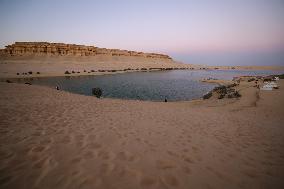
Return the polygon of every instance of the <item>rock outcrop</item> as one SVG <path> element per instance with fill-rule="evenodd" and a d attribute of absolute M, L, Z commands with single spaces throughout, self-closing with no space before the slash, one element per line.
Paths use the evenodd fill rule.
<path fill-rule="evenodd" d="M 75 56 L 94 56 L 98 55 L 121 56 L 133 56 L 151 58 L 156 58 L 172 60 L 170 56 L 162 54 L 150 53 L 145 53 L 141 52 L 131 51 L 116 49 L 111 49 L 101 48 L 93 46 L 89 46 L 72 44 L 57 43 L 41 42 L 15 42 L 14 44 L 6 46 L 6 49 L 0 49 L 0 55 L 13 56 L 36 55 L 49 55 L 70 56 L 68 55 Z"/>

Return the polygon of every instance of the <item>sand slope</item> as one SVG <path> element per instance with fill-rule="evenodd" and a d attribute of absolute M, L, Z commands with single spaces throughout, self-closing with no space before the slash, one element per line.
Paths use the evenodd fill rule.
<path fill-rule="evenodd" d="M 130 101 L 103 99 L 98 99 L 88 96 L 83 96 L 38 86 L 0 83 L 0 188 L 127 188 L 270 188 L 284 188 L 284 182 L 284 108 L 284 83 L 281 79 L 280 89 L 273 91 L 259 91 L 248 84 L 241 84 L 241 93 L 243 97 L 239 100 L 216 100 L 170 103 Z"/>
<path fill-rule="evenodd" d="M 64 75 L 65 71 L 73 72 L 71 71 L 80 72 L 80 74 L 74 74 L 77 75 L 97 75 L 101 73 L 86 73 L 92 70 L 98 71 L 99 70 L 122 70 L 130 68 L 132 69 L 151 68 L 187 68 L 191 67 L 191 65 L 179 63 L 168 59 L 153 58 L 135 57 L 113 56 L 102 55 L 81 57 L 82 56 L 42 56 L 31 55 L 27 56 L 0 56 L 0 78 L 11 78 L 18 77 L 37 76 L 35 77 L 44 76 L 60 76 Z M 21 75 L 23 72 L 27 72 L 31 71 L 35 74 L 33 75 Z M 35 72 L 40 72 L 40 75 L 36 75 Z M 17 75 L 18 72 L 20 75 Z M 86 70 L 86 72 L 82 71 Z"/>

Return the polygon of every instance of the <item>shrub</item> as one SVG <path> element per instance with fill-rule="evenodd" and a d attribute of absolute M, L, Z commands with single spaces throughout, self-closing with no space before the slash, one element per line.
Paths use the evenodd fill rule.
<path fill-rule="evenodd" d="M 102 90 L 99 88 L 93 88 L 92 90 L 92 94 L 98 98 L 100 98 L 102 94 Z"/>
<path fill-rule="evenodd" d="M 12 83 L 12 81 L 8 80 L 5 81 L 8 83 Z"/>
<path fill-rule="evenodd" d="M 72 73 L 77 73 L 74 71 L 72 71 Z"/>
<path fill-rule="evenodd" d="M 93 70 L 91 70 L 91 72 L 96 72 Z"/>
<path fill-rule="evenodd" d="M 40 72 L 37 72 L 37 74 L 40 74 Z"/>
<path fill-rule="evenodd" d="M 222 99 L 226 96 L 224 94 L 220 94 L 218 97 L 218 99 Z"/>
<path fill-rule="evenodd" d="M 279 77 L 279 79 L 284 79 L 284 74 L 280 74 L 282 75 L 275 75 L 272 77 Z"/>
<path fill-rule="evenodd" d="M 17 73 L 18 76 L 20 73 Z"/>
<path fill-rule="evenodd" d="M 70 72 L 69 71 L 65 71 L 65 74 L 70 74 Z"/>
<path fill-rule="evenodd" d="M 237 97 L 241 97 L 241 94 L 237 91 L 235 91 L 234 96 Z"/>
<path fill-rule="evenodd" d="M 247 82 L 255 81 L 255 78 L 251 78 L 247 80 L 249 81 Z"/>
<path fill-rule="evenodd" d="M 212 92 L 209 92 L 203 96 L 203 99 L 208 99 L 212 96 Z"/>
<path fill-rule="evenodd" d="M 29 71 L 28 74 L 33 74 L 33 72 L 31 71 Z"/>
<path fill-rule="evenodd" d="M 83 71 L 86 72 L 86 70 Z"/>

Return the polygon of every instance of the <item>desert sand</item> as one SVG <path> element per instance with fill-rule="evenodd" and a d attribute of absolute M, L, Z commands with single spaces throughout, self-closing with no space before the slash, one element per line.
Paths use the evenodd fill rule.
<path fill-rule="evenodd" d="M 10 78 L 43 77 L 62 76 L 66 76 L 65 71 L 69 71 L 71 73 L 67 76 L 92 75 L 112 74 L 128 72 L 139 71 L 145 68 L 149 70 L 155 68 L 190 69 L 198 70 L 202 69 L 214 69 L 216 67 L 192 64 L 187 64 L 173 60 L 162 59 L 158 58 L 133 57 L 113 56 L 101 55 L 80 57 L 76 56 L 50 56 L 44 55 L 42 56 L 30 55 L 24 56 L 0 56 L 0 79 L 3 80 Z M 249 66 L 245 67 L 239 66 L 233 68 L 240 70 L 284 70 L 284 67 L 278 66 Z M 232 67 L 223 67 L 217 67 L 221 70 L 232 70 Z M 101 72 L 98 70 L 116 70 L 116 72 Z M 23 75 L 23 73 L 27 73 L 30 71 L 34 72 L 31 74 Z M 131 70 L 124 71 L 125 69 L 133 69 Z M 77 73 L 72 74 L 72 70 Z M 40 72 L 40 74 L 36 74 L 36 72 Z"/>
<path fill-rule="evenodd" d="M 0 188 L 107 188 L 186 188 L 249 188 L 284 188 L 284 97 L 284 80 L 279 80 L 280 89 L 271 91 L 262 91 L 252 86 L 254 83 L 242 82 L 238 88 L 243 96 L 239 99 L 221 99 L 197 100 L 189 102 L 151 102 L 126 100 L 100 99 L 93 97 L 74 94 L 45 87 L 12 83 L 0 83 Z"/>

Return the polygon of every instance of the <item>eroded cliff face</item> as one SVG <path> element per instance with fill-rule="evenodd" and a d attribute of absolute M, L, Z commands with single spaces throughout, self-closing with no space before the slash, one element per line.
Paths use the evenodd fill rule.
<path fill-rule="evenodd" d="M 40 42 L 15 42 L 14 44 L 6 46 L 6 49 L 0 49 L 0 55 L 12 56 L 37 55 L 48 55 L 67 56 L 71 55 L 72 56 L 94 56 L 98 55 L 121 56 L 133 56 L 149 58 L 157 58 L 171 60 L 173 59 L 170 56 L 161 54 L 151 53 L 147 53 L 132 51 L 123 50 L 117 49 L 113 49 L 99 48 L 94 46 L 90 46 L 71 44 L 58 43 Z"/>

